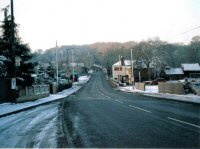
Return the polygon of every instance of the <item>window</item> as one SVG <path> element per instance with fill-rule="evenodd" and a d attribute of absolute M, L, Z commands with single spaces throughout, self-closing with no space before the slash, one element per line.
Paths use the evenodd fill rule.
<path fill-rule="evenodd" d="M 122 67 L 114 67 L 114 70 L 117 71 L 122 71 Z"/>

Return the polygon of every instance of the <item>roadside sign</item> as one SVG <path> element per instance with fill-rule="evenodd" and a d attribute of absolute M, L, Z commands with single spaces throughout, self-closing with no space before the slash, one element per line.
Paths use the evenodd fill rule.
<path fill-rule="evenodd" d="M 12 78 L 11 81 L 11 89 L 16 89 L 16 78 Z"/>
<path fill-rule="evenodd" d="M 20 64 L 21 58 L 19 57 L 15 57 L 15 64 L 16 66 L 20 66 Z"/>

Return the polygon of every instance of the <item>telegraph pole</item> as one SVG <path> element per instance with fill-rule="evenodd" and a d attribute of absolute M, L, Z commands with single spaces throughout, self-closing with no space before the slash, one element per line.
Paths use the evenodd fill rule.
<path fill-rule="evenodd" d="M 56 43 L 56 72 L 57 86 L 57 90 L 58 88 L 58 56 L 57 49 L 58 51 L 57 40 Z"/>
<path fill-rule="evenodd" d="M 12 67 L 11 82 L 11 88 L 12 92 L 11 99 L 12 97 L 12 102 L 16 102 L 16 74 L 15 59 L 15 37 L 14 33 L 15 35 L 14 30 L 14 9 L 13 0 L 10 1 L 11 5 L 11 55 Z"/>
<path fill-rule="evenodd" d="M 75 73 L 74 66 L 74 51 L 72 51 L 72 57 L 73 69 L 73 83 L 75 78 L 74 73 Z"/>
<path fill-rule="evenodd" d="M 133 61 L 133 50 L 131 48 L 131 62 L 132 74 L 132 83 L 134 86 L 134 74 Z"/>

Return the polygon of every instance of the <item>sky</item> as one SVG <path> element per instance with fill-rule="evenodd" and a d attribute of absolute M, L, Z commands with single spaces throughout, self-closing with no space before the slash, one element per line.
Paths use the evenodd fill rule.
<path fill-rule="evenodd" d="M 19 35 L 25 43 L 28 43 L 33 51 L 39 49 L 45 50 L 49 48 L 55 47 L 57 40 L 58 46 L 65 45 L 70 45 L 74 44 L 78 45 L 87 44 L 98 42 L 121 42 L 146 40 L 149 38 L 158 37 L 162 40 L 170 42 L 182 42 L 186 44 L 189 43 L 192 37 L 200 34 L 200 28 L 190 31 L 188 31 L 199 26 L 200 26 L 200 0 L 14 0 L 14 13 L 16 21 L 19 25 Z M 10 3 L 10 0 L 0 0 L 0 9 L 1 9 Z M 0 21 L 4 20 L 2 10 L 0 13 Z"/>

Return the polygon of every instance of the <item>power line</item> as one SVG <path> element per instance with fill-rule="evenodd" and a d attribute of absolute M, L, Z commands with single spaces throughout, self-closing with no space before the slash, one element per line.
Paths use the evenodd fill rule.
<path fill-rule="evenodd" d="M 194 30 L 196 30 L 200 28 L 200 26 L 198 26 L 196 27 L 191 29 L 181 33 L 178 35 L 182 35 L 185 34 Z"/>

